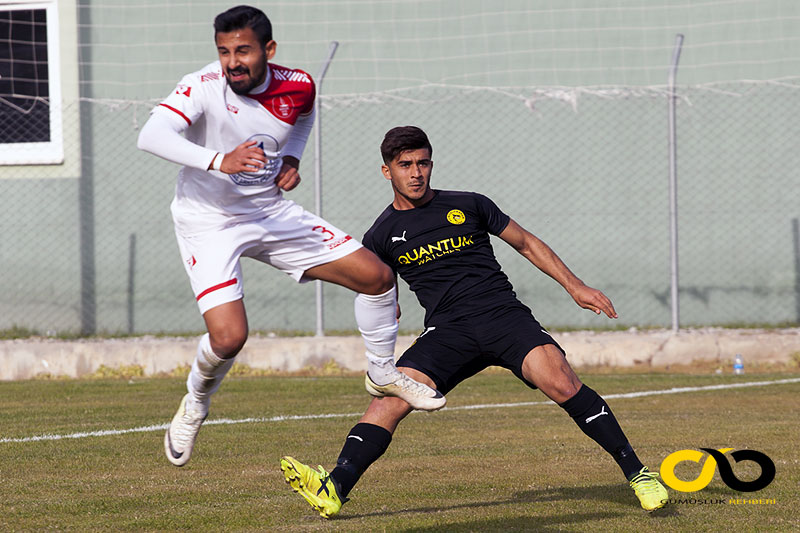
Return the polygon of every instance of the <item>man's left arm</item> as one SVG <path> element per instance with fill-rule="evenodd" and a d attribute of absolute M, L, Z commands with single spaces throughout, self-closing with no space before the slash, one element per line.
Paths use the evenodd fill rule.
<path fill-rule="evenodd" d="M 508 225 L 498 236 L 511 246 L 540 270 L 554 279 L 568 292 L 579 306 L 593 311 L 597 314 L 604 313 L 610 318 L 617 318 L 617 314 L 610 299 L 602 292 L 586 285 L 576 276 L 547 244 L 523 228 L 512 219 L 510 219 Z"/>
<path fill-rule="evenodd" d="M 305 148 L 309 136 L 313 126 L 315 111 L 313 107 L 308 113 L 300 115 L 290 131 L 286 144 L 282 150 L 283 156 L 283 164 L 281 169 L 275 180 L 276 186 L 285 191 L 289 191 L 295 188 L 301 181 L 300 176 L 298 171 L 300 159 Z"/>
<path fill-rule="evenodd" d="M 299 159 L 295 157 L 286 155 L 288 156 L 283 156 L 283 162 L 282 167 L 275 179 L 275 183 L 281 190 L 289 191 L 295 188 L 301 181 L 298 170 L 299 166 Z"/>

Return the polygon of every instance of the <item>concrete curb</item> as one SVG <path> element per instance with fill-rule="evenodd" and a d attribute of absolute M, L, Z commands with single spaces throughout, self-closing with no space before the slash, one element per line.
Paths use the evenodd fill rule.
<path fill-rule="evenodd" d="M 746 364 L 800 362 L 800 328 L 773 330 L 738 330 L 710 328 L 681 331 L 675 334 L 669 330 L 609 332 L 566 332 L 553 335 L 565 350 L 572 365 L 577 368 L 589 366 L 628 367 L 640 365 L 646 368 L 700 362 L 718 362 L 726 367 L 731 365 L 734 354 L 742 354 Z M 135 365 L 142 367 L 146 376 L 169 371 L 192 363 L 198 339 L 141 337 L 130 339 L 118 339 L 63 341 L 50 339 L 31 339 L 0 341 L 0 380 L 24 380 L 43 374 L 58 376 L 80 377 L 94 372 L 102 365 L 113 369 Z M 287 338 L 251 337 L 236 361 L 254 368 L 294 371 L 309 367 L 318 367 L 333 359 L 341 367 L 353 370 L 366 370 L 364 348 L 360 337 L 299 337 Z M 398 339 L 397 354 L 402 353 L 414 340 L 414 336 L 402 336 Z"/>

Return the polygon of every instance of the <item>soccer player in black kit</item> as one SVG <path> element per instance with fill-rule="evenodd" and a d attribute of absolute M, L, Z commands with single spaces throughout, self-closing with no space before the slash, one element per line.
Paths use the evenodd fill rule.
<path fill-rule="evenodd" d="M 490 242 L 490 234 L 500 237 L 539 269 L 561 284 L 579 306 L 615 319 L 617 315 L 610 300 L 600 291 L 583 284 L 545 243 L 520 226 L 485 196 L 475 193 L 431 189 L 432 148 L 425 133 L 417 127 L 407 126 L 390 129 L 381 145 L 383 175 L 391 182 L 395 198 L 366 233 L 362 243 L 390 266 L 410 287 L 425 310 L 425 330 L 397 362 L 396 367 L 414 379 L 446 394 L 462 381 L 490 366 L 506 367 L 531 388 L 537 388 L 564 409 L 584 433 L 597 442 L 617 462 L 644 509 L 650 512 L 663 506 L 669 497 L 665 488 L 639 460 L 608 405 L 596 392 L 581 382 L 565 358 L 563 350 L 520 301 L 495 258 Z M 326 519 L 338 513 L 354 485 L 369 466 L 385 452 L 400 421 L 413 409 L 399 397 L 374 397 L 363 416 L 348 434 L 334 470 L 329 474 L 320 466 L 317 471 L 287 455 L 280 462 L 286 481 Z"/>

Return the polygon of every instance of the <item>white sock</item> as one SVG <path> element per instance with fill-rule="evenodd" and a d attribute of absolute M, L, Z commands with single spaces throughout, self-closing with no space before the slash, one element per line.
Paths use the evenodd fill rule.
<path fill-rule="evenodd" d="M 382 356 L 378 356 L 368 351 L 367 350 L 366 355 L 368 362 L 368 373 L 371 380 L 377 385 L 385 385 L 392 383 L 398 379 L 399 370 L 396 368 L 393 354 L 391 357 Z"/>
<path fill-rule="evenodd" d="M 210 397 L 216 392 L 225 376 L 233 364 L 235 358 L 223 359 L 214 354 L 210 344 L 210 338 L 207 332 L 200 340 L 196 356 L 187 380 L 187 388 L 195 402 L 203 404 L 207 407 L 210 402 Z"/>
<path fill-rule="evenodd" d="M 371 379 L 378 385 L 384 385 L 395 381 L 397 370 L 394 363 L 394 352 L 399 325 L 396 316 L 396 286 L 383 294 L 375 295 L 358 294 L 355 299 L 355 318 L 367 350 L 368 370 Z"/>

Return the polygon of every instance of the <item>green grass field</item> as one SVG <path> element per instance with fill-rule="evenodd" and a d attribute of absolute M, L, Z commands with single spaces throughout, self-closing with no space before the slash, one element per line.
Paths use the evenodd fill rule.
<path fill-rule="evenodd" d="M 163 425 L 170 420 L 184 391 L 183 380 L 160 378 L 10 382 L 0 383 L 0 531 L 72 530 L 77 531 L 412 531 L 416 532 L 519 531 L 800 531 L 800 453 L 798 447 L 800 412 L 800 382 L 608 400 L 641 459 L 655 471 L 666 456 L 677 450 L 705 447 L 761 450 L 773 459 L 778 470 L 774 482 L 757 493 L 738 493 L 727 487 L 717 474 L 705 490 L 689 494 L 670 491 L 670 497 L 704 501 L 751 497 L 775 502 L 760 504 L 677 503 L 650 515 L 642 511 L 612 459 L 580 432 L 562 410 L 552 404 L 506 405 L 521 402 L 545 402 L 545 397 L 524 387 L 507 372 L 478 375 L 450 393 L 448 409 L 437 413 L 414 413 L 401 424 L 387 453 L 365 474 L 336 520 L 324 521 L 284 483 L 278 462 L 283 454 L 332 469 L 346 433 L 369 402 L 360 377 L 230 377 L 214 399 L 209 421 L 201 431 L 192 461 L 184 468 L 172 467 L 162 455 Z M 795 378 L 797 373 L 730 375 L 589 373 L 582 379 L 603 395 Z M 733 467 L 740 479 L 755 479 L 760 471 L 744 462 Z M 679 477 L 691 480 L 700 472 L 685 463 Z M 44 435 L 68 437 L 34 441 L 27 438 Z M 94 435 L 105 430 L 119 430 L 117 434 Z"/>

